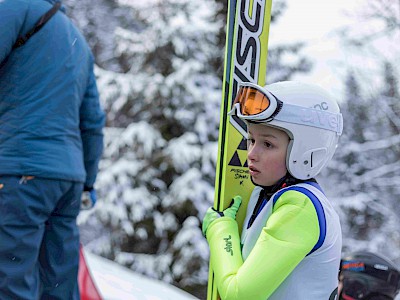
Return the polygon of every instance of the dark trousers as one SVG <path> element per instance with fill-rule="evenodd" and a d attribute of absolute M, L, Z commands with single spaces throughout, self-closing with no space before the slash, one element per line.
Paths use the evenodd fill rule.
<path fill-rule="evenodd" d="M 0 175 L 0 300 L 14 300 L 59 299 L 72 300 L 79 299 L 79 290 L 77 280 L 79 257 L 79 232 L 76 222 L 76 218 L 79 213 L 83 184 L 69 181 L 47 179 L 27 176 L 8 176 Z"/>

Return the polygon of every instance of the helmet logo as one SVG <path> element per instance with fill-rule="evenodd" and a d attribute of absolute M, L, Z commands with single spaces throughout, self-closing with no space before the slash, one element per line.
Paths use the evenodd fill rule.
<path fill-rule="evenodd" d="M 342 263 L 342 269 L 345 270 L 349 270 L 358 272 L 366 270 L 365 269 L 365 264 L 363 262 L 355 261 L 347 261 Z"/>
<path fill-rule="evenodd" d="M 315 104 L 314 107 L 314 109 L 324 110 L 328 110 L 329 108 L 328 103 L 324 101 L 325 102 L 318 103 L 320 104 Z"/>
<path fill-rule="evenodd" d="M 387 271 L 389 269 L 388 266 L 387 266 L 380 264 L 376 264 L 375 263 L 374 268 L 381 270 Z"/>
<path fill-rule="evenodd" d="M 301 121 L 312 126 L 326 126 L 330 127 L 330 128 L 335 131 L 337 127 L 338 129 L 339 121 L 337 115 L 333 114 L 328 114 L 325 112 L 319 112 L 318 110 L 302 109 L 302 114 Z"/>

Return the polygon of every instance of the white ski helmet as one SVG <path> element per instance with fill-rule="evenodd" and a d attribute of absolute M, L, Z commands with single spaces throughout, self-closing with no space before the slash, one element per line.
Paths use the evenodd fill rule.
<path fill-rule="evenodd" d="M 289 135 L 290 139 L 287 152 L 286 163 L 287 168 L 291 175 L 298 179 L 305 180 L 316 176 L 332 157 L 336 149 L 339 137 L 343 128 L 343 122 L 337 102 L 323 89 L 315 85 L 289 81 L 284 81 L 268 85 L 263 88 L 253 83 L 242 83 L 239 88 L 237 96 L 230 115 L 234 114 L 246 122 L 260 123 L 282 129 Z"/>

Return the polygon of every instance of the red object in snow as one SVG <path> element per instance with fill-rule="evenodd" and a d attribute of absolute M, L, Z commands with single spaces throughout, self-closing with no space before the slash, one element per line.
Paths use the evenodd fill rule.
<path fill-rule="evenodd" d="M 102 299 L 96 287 L 85 259 L 82 246 L 80 246 L 80 251 L 79 255 L 80 257 L 79 262 L 78 283 L 79 283 L 80 295 L 81 300 L 102 300 Z"/>

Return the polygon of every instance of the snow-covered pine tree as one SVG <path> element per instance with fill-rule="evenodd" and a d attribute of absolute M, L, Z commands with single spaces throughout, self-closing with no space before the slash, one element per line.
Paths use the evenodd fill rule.
<path fill-rule="evenodd" d="M 361 87 L 353 73 L 349 74 L 346 82 L 347 92 L 346 90 L 347 99 L 341 106 L 344 118 L 344 132 L 336 155 L 328 170 L 325 174 L 329 174 L 325 179 L 337 198 L 333 200 L 338 204 L 342 224 L 344 252 L 366 249 L 380 253 L 395 260 L 400 259 L 400 253 L 392 250 L 400 248 L 400 235 L 398 228 L 400 212 L 399 208 L 400 190 L 398 183 L 400 179 L 399 146 L 400 138 L 399 129 L 395 123 L 399 116 L 393 109 L 393 104 L 399 103 L 397 80 L 392 72 L 388 75 L 389 68 L 385 62 L 381 76 L 384 80 L 379 89 L 369 94 Z"/>
<path fill-rule="evenodd" d="M 397 41 L 400 34 L 399 2 L 387 0 L 377 1 L 369 0 L 356 11 L 358 20 L 357 25 L 343 30 L 343 40 L 352 59 L 348 61 L 352 70 L 345 82 L 347 99 L 342 104 L 344 119 L 344 132 L 337 152 L 324 179 L 337 197 L 336 202 L 340 208 L 343 231 L 344 252 L 365 249 L 381 253 L 400 263 L 399 245 L 400 241 L 400 233 L 398 229 L 400 212 L 399 207 L 400 191 L 398 183 L 400 179 L 399 148 L 400 139 L 399 108 L 399 70 L 393 62 L 397 61 L 400 53 Z M 356 63 L 360 61 L 364 64 Z"/>
<path fill-rule="evenodd" d="M 223 55 L 223 50 L 216 43 L 216 32 L 224 25 L 214 20 L 215 3 L 211 1 L 166 0 L 160 1 L 125 1 L 125 5 L 132 13 L 131 17 L 138 25 L 136 32 L 120 27 L 115 30 L 116 57 L 121 57 L 130 68 L 126 73 L 118 74 L 98 68 L 98 84 L 108 115 L 108 127 L 106 131 L 106 147 L 97 184 L 100 200 L 94 213 L 108 234 L 86 246 L 109 257 L 139 272 L 176 284 L 197 295 L 196 285 L 206 285 L 208 264 L 208 247 L 201 233 L 199 219 L 212 198 L 213 192 L 219 113 L 221 79 L 217 77 L 210 63 Z"/>

